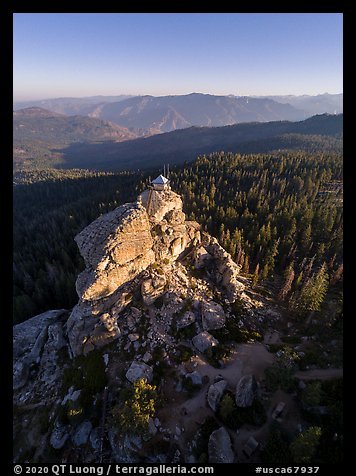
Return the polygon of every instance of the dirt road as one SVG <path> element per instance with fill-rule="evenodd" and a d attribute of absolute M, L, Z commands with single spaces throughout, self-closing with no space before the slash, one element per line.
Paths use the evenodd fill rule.
<path fill-rule="evenodd" d="M 316 369 L 301 371 L 296 372 L 295 377 L 299 379 L 306 380 L 311 380 L 315 379 L 322 380 L 328 380 L 335 379 L 343 377 L 343 369 L 337 368 L 328 368 L 326 369 Z"/>

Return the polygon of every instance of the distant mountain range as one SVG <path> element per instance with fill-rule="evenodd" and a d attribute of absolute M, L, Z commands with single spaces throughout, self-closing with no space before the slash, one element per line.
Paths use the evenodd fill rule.
<path fill-rule="evenodd" d="M 118 102 L 133 97 L 128 95 L 121 95 L 117 96 L 95 96 L 80 98 L 73 98 L 69 97 L 27 101 L 20 101 L 14 102 L 14 110 L 17 110 L 32 107 L 39 107 L 54 112 L 67 115 L 88 115 L 96 105 L 104 103 Z"/>
<path fill-rule="evenodd" d="M 287 103 L 304 112 L 306 116 L 326 113 L 335 114 L 343 113 L 343 94 L 330 94 L 327 93 L 314 96 L 307 95 L 297 96 L 290 95 L 280 96 L 266 96 L 269 98 L 280 103 Z"/>
<path fill-rule="evenodd" d="M 245 153 L 256 153 L 287 149 L 342 151 L 343 115 L 318 115 L 301 122 L 277 121 L 263 123 L 255 122 L 219 127 L 192 127 L 137 139 L 135 134 L 126 128 L 96 118 L 79 116 L 66 116 L 37 108 L 29 108 L 14 112 L 14 168 L 31 167 L 87 168 L 103 170 L 117 170 L 160 166 L 164 163 L 174 164 L 192 160 L 199 154 L 205 154 L 220 150 Z"/>
<path fill-rule="evenodd" d="M 247 122 L 265 122 L 281 120 L 298 121 L 319 113 L 342 113 L 342 95 L 296 96 L 252 97 L 220 96 L 196 93 L 186 95 L 166 96 L 157 97 L 151 96 L 112 96 L 108 97 L 100 96 L 85 98 L 61 98 L 13 104 L 15 110 L 30 106 L 44 108 L 54 112 L 69 115 L 83 115 L 112 122 L 133 132 L 136 136 L 151 135 L 196 126 L 216 127 Z"/>

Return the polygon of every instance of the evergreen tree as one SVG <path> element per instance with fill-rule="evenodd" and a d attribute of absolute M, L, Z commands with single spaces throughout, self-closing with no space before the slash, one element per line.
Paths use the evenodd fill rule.
<path fill-rule="evenodd" d="M 141 378 L 134 383 L 130 393 L 129 398 L 125 401 L 123 406 L 119 408 L 116 407 L 113 411 L 113 416 L 116 423 L 124 433 L 140 435 L 144 434 L 148 432 L 149 419 L 155 416 L 157 395 L 156 387 L 147 383 L 145 379 Z"/>
<path fill-rule="evenodd" d="M 278 299 L 283 301 L 291 290 L 295 274 L 294 271 L 294 263 L 292 262 L 287 268 L 284 274 L 284 281 L 282 286 L 278 294 Z"/>
<path fill-rule="evenodd" d="M 301 289 L 297 302 L 297 309 L 303 312 L 312 311 L 316 311 L 320 310 L 321 304 L 323 303 L 328 287 L 328 276 L 325 262 L 320 268 L 317 273 L 307 280 L 306 280 Z"/>
<path fill-rule="evenodd" d="M 259 274 L 259 264 L 258 262 L 255 268 L 255 270 L 252 277 L 252 285 L 255 286 L 256 286 L 258 282 L 260 277 Z"/>
<path fill-rule="evenodd" d="M 320 427 L 311 427 L 299 434 L 295 440 L 290 444 L 290 449 L 293 459 L 295 463 L 300 465 L 309 464 L 313 463 L 313 458 L 316 452 L 322 432 Z"/>

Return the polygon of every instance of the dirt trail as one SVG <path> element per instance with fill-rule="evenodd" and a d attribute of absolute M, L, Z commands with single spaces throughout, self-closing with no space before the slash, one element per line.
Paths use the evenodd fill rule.
<path fill-rule="evenodd" d="M 269 352 L 263 344 L 257 343 L 245 344 L 238 344 L 225 363 L 226 367 L 222 369 L 218 369 L 213 367 L 198 357 L 193 360 L 197 363 L 196 370 L 203 375 L 207 375 L 210 379 L 211 382 L 217 375 L 221 375 L 229 382 L 230 386 L 235 387 L 241 376 L 252 373 L 258 379 L 263 379 L 264 370 L 272 364 L 275 358 L 274 355 Z"/>
<path fill-rule="evenodd" d="M 193 367 L 195 362 L 194 370 L 198 371 L 201 375 L 209 377 L 209 384 L 203 386 L 199 393 L 186 400 L 182 394 L 176 394 L 174 403 L 165 408 L 165 412 L 161 412 L 167 426 L 173 429 L 177 425 L 183 427 L 188 434 L 192 434 L 204 420 L 206 416 L 212 416 L 213 412 L 207 404 L 206 397 L 208 386 L 213 383 L 215 376 L 220 375 L 228 381 L 228 387 L 234 392 L 237 383 L 242 376 L 248 374 L 254 374 L 258 380 L 262 379 L 264 370 L 272 364 L 275 358 L 273 354 L 269 353 L 264 345 L 260 343 L 253 343 L 249 344 L 238 344 L 225 363 L 226 367 L 222 369 L 215 368 L 198 357 L 192 359 Z"/>
<path fill-rule="evenodd" d="M 328 368 L 326 369 L 315 369 L 303 371 L 299 371 L 295 373 L 295 377 L 299 379 L 306 380 L 314 380 L 312 379 L 327 380 L 342 378 L 343 376 L 343 369 L 339 368 Z"/>

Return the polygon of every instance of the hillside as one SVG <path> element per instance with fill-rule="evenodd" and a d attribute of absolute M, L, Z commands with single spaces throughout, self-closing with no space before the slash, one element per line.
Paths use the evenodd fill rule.
<path fill-rule="evenodd" d="M 76 98 L 70 97 L 47 99 L 27 101 L 16 101 L 13 106 L 14 110 L 18 110 L 33 107 L 39 107 L 54 112 L 67 115 L 88 115 L 96 105 L 103 103 L 118 102 L 122 100 L 127 99 L 132 96 L 124 95 L 120 95 L 118 96 L 95 96 L 80 98 Z"/>
<path fill-rule="evenodd" d="M 117 142 L 135 138 L 137 135 L 123 127 L 98 119 L 82 116 L 68 116 L 61 114 L 52 112 L 42 108 L 34 107 L 23 109 L 13 112 L 13 131 L 14 163 L 21 163 L 27 159 L 34 159 L 35 162 L 44 157 L 55 162 L 60 162 L 60 157 L 59 149 L 74 143 L 90 143 L 99 141 L 103 142 L 108 140 Z"/>
<path fill-rule="evenodd" d="M 267 152 L 280 149 L 290 149 L 312 151 L 342 151 L 343 115 L 319 115 L 300 122 L 277 121 L 266 123 L 249 123 L 215 128 L 203 127 L 194 127 L 132 140 L 127 140 L 131 132 L 120 128 L 116 129 L 115 125 L 91 118 L 54 116 L 49 119 L 35 116 L 27 117 L 26 127 L 21 128 L 17 118 L 14 128 L 14 158 L 16 166 L 35 166 L 39 164 L 65 168 L 89 168 L 103 170 L 121 170 L 127 168 L 147 168 L 161 165 L 165 162 L 176 164 L 192 160 L 199 154 L 205 154 L 220 150 L 245 153 Z M 72 121 L 77 122 L 82 129 L 84 124 L 98 124 L 98 129 L 90 129 L 89 140 L 79 140 L 74 127 L 72 137 L 66 128 Z M 60 148 L 58 138 L 62 131 L 69 141 Z M 43 160 L 24 161 L 30 157 L 37 157 L 36 149 Z M 105 140 L 93 139 L 105 134 Z M 32 128 L 38 126 L 38 133 L 33 133 Z M 38 139 L 45 136 L 43 142 Z M 116 138 L 110 137 L 111 133 Z"/>

